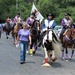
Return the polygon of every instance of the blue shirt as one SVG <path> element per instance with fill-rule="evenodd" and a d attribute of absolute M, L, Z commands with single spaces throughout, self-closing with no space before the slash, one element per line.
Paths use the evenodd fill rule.
<path fill-rule="evenodd" d="M 56 23 L 55 20 L 50 28 L 51 29 L 55 27 L 56 25 Z M 45 23 L 45 21 L 42 25 L 42 29 L 45 28 L 46 28 Z M 50 21 L 52 20 L 48 20 L 48 24 Z"/>

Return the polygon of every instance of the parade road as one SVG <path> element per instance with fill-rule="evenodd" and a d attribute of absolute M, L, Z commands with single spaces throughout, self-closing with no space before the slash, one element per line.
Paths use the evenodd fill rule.
<path fill-rule="evenodd" d="M 31 55 L 27 54 L 26 59 L 26 63 L 24 64 L 20 64 L 19 57 L 20 59 L 20 49 L 15 47 L 15 44 L 14 46 L 13 41 L 11 35 L 10 35 L 9 39 L 6 39 L 5 34 L 5 33 L 2 34 L 2 38 L 0 40 L 0 75 L 75 75 L 75 53 L 73 59 L 68 61 L 62 60 L 61 58 L 57 60 L 52 65 L 51 63 L 51 67 L 43 67 L 41 66 L 44 59 L 44 54 L 42 50 L 42 48 L 38 48 L 38 50 L 37 50 L 35 55 L 33 56 L 29 56 Z M 70 53 L 70 48 L 69 51 Z"/>

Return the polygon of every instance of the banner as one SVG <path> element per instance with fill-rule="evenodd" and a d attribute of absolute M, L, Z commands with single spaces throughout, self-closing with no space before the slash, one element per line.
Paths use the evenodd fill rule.
<path fill-rule="evenodd" d="M 35 12 L 36 18 L 36 20 L 40 20 L 40 23 L 44 18 L 37 9 L 34 4 L 34 2 L 31 10 L 31 13 Z"/>

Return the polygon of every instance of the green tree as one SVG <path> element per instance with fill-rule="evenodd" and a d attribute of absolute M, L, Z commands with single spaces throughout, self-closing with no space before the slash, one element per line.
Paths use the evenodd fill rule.
<path fill-rule="evenodd" d="M 65 13 L 68 12 L 70 12 L 72 16 L 72 17 L 74 21 L 75 15 L 75 9 L 74 4 L 75 6 L 75 0 L 0 0 L 0 21 L 5 21 L 5 20 L 7 16 L 11 16 L 12 20 L 18 11 L 19 12 L 20 12 L 23 19 L 26 19 L 29 15 L 30 14 L 33 2 L 34 2 L 37 8 L 41 14 L 45 17 L 46 17 L 46 14 L 49 13 L 54 13 L 55 14 L 55 18 L 58 24 L 59 22 L 60 24 L 61 19 L 63 18 Z"/>

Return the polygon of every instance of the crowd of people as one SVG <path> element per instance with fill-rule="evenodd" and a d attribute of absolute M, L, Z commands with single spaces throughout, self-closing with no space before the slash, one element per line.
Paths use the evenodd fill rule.
<path fill-rule="evenodd" d="M 33 13 L 25 20 L 27 21 L 23 21 L 21 17 L 20 13 L 17 13 L 17 14 L 14 18 L 12 21 L 11 18 L 8 16 L 6 19 L 6 23 L 7 23 L 9 28 L 12 28 L 17 24 L 21 23 L 22 24 L 22 28 L 20 28 L 17 34 L 17 38 L 15 42 L 15 44 L 18 44 L 19 42 L 20 50 L 20 64 L 24 64 L 26 60 L 26 51 L 28 51 L 28 45 L 31 45 L 32 43 L 31 38 L 32 40 L 30 29 L 33 24 L 33 23 L 36 19 L 37 15 L 36 17 L 35 13 Z M 41 28 L 40 32 L 41 30 L 39 37 L 40 35 L 39 39 L 39 43 L 38 41 L 39 45 L 42 45 L 42 41 L 45 35 L 45 32 L 50 29 L 54 30 L 52 29 L 54 29 L 56 25 L 56 21 L 53 19 L 55 18 L 54 14 L 50 13 L 46 15 L 48 17 L 43 21 L 45 22 L 40 23 L 40 28 L 41 26 L 40 30 Z M 61 24 L 63 26 L 62 30 L 60 34 L 60 39 L 62 37 L 64 33 L 67 29 L 67 28 L 71 28 L 73 24 L 73 21 L 71 17 L 71 14 L 67 13 L 66 13 L 64 18 L 62 19 Z M 0 26 L 0 39 L 1 37 L 1 30 L 2 28 L 0 24 Z M 53 51 L 53 46 L 52 49 Z M 47 58 L 46 61 L 47 63 Z"/>

